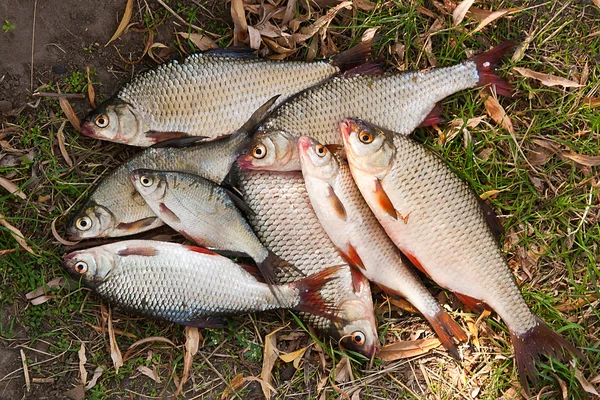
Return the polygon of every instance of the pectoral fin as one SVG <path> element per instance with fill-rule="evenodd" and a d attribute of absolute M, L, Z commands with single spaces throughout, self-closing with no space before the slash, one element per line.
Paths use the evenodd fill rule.
<path fill-rule="evenodd" d="M 330 202 L 333 209 L 336 215 L 340 218 L 345 221 L 347 219 L 347 215 L 346 210 L 343 204 L 339 198 L 336 194 L 331 186 L 328 186 L 328 192 L 327 197 Z"/>
<path fill-rule="evenodd" d="M 379 179 L 375 179 L 375 194 L 377 201 L 378 205 L 390 216 L 394 219 L 397 219 L 397 213 L 395 208 L 393 204 L 384 190 Z"/>

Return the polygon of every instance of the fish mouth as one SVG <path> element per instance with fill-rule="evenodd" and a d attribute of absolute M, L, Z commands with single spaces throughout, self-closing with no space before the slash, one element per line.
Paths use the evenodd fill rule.
<path fill-rule="evenodd" d="M 82 125 L 81 126 L 81 134 L 93 138 L 99 138 L 98 136 L 91 127 L 89 121 L 84 121 Z"/>
<path fill-rule="evenodd" d="M 297 139 L 297 145 L 299 153 L 305 153 L 309 148 L 311 144 L 311 142 L 310 138 L 304 136 Z"/>
<path fill-rule="evenodd" d="M 352 131 L 352 126 L 354 123 L 354 121 L 350 119 L 346 119 L 340 123 L 340 132 L 343 138 L 348 138 L 350 135 Z"/>
<path fill-rule="evenodd" d="M 254 166 L 252 161 L 253 157 L 248 154 L 243 154 L 238 157 L 237 162 L 238 166 L 243 169 L 253 169 Z"/>
<path fill-rule="evenodd" d="M 75 255 L 75 253 L 70 253 L 63 256 L 63 264 L 65 264 L 69 261 L 73 259 Z"/>

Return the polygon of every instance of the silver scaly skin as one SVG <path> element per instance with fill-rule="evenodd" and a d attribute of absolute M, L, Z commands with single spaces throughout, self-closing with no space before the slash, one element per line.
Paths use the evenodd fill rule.
<path fill-rule="evenodd" d="M 321 292 L 323 297 L 327 302 L 335 305 L 342 322 L 335 323 L 329 319 L 306 314 L 302 317 L 317 329 L 328 332 L 342 341 L 345 346 L 371 357 L 378 347 L 378 335 L 369 283 L 363 275 L 353 272 L 340 255 L 319 222 L 311 206 L 301 174 L 296 172 L 288 173 L 270 173 L 261 171 L 233 170 L 237 175 L 236 183 L 245 202 L 253 212 L 248 218 L 258 237 L 271 251 L 297 269 L 284 268 L 275 270 L 275 275 L 280 282 L 293 282 L 305 275 L 310 275 L 332 266 L 342 266 L 337 275 L 337 279 L 325 285 Z"/>
<path fill-rule="evenodd" d="M 278 104 L 291 95 L 331 77 L 364 61 L 370 49 L 370 44 L 362 44 L 335 57 L 329 62 L 270 61 L 257 58 L 250 54 L 229 49 L 191 55 L 182 62 L 172 61 L 139 75 L 126 85 L 110 99 L 88 115 L 82 125 L 82 133 L 90 137 L 137 146 L 147 147 L 164 140 L 186 136 L 198 136 L 215 139 L 229 134 L 248 119 L 253 111 L 271 97 L 279 94 Z"/>
<path fill-rule="evenodd" d="M 205 249 L 172 243 L 142 240 L 131 240 L 118 242 L 75 252 L 65 256 L 63 264 L 70 273 L 78 277 L 104 299 L 126 311 L 144 316 L 166 320 L 185 325 L 208 326 L 207 317 L 286 308 L 303 309 L 305 300 L 303 289 L 314 294 L 329 277 L 321 278 L 306 287 L 295 284 L 279 285 L 275 287 L 277 298 L 265 283 L 258 282 L 255 277 L 231 260 Z M 328 313 L 325 303 L 309 305 Z"/>

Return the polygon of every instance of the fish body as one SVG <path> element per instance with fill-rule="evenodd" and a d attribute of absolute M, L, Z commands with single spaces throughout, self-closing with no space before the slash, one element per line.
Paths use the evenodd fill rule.
<path fill-rule="evenodd" d="M 303 316 L 315 328 L 327 332 L 341 340 L 344 345 L 370 357 L 374 354 L 378 346 L 377 328 L 369 283 L 363 275 L 352 270 L 340 255 L 320 224 L 313 210 L 300 172 L 271 173 L 263 171 L 239 170 L 234 167 L 234 172 L 237 172 L 236 183 L 245 202 L 253 212 L 248 215 L 249 222 L 264 245 L 283 260 L 294 266 L 295 269 L 287 268 L 275 269 L 275 275 L 280 282 L 292 282 L 306 275 L 310 275 L 332 266 L 340 266 L 335 280 L 325 285 L 321 292 L 323 297 L 328 303 L 336 305 L 337 315 L 342 321 L 337 323 L 329 319 L 307 314 Z"/>
<path fill-rule="evenodd" d="M 527 379 L 536 380 L 534 361 L 543 355 L 563 357 L 564 351 L 579 355 L 577 350 L 550 328 L 531 311 L 525 302 L 494 236 L 488 226 L 476 195 L 466 182 L 462 181 L 440 158 L 410 138 L 381 130 L 359 120 L 347 119 L 340 127 L 351 173 L 365 200 L 391 239 L 413 263 L 441 286 L 452 291 L 471 308 L 488 307 L 495 311 L 505 322 L 510 332 L 523 389 L 527 390 Z"/>
<path fill-rule="evenodd" d="M 443 309 L 418 278 L 404 262 L 399 252 L 365 202 L 353 179 L 347 164 L 338 160 L 336 156 L 324 146 L 313 139 L 303 136 L 298 139 L 298 150 L 307 191 L 316 214 L 325 230 L 346 261 L 353 267 L 358 269 L 371 281 L 378 285 L 391 296 L 407 298 L 427 319 L 435 329 L 443 344 L 455 358 L 460 359 L 454 340 L 466 341 L 467 337 L 462 330 Z"/>
<path fill-rule="evenodd" d="M 334 270 L 330 270 L 318 276 L 309 277 L 303 281 L 276 287 L 277 298 L 267 285 L 261 282 L 239 265 L 224 257 L 205 249 L 173 243 L 140 240 L 118 242 L 75 252 L 65 256 L 63 264 L 69 272 L 82 280 L 104 299 L 127 311 L 153 318 L 163 319 L 184 325 L 207 326 L 210 317 L 283 308 L 306 310 L 330 316 L 330 310 L 320 297 L 319 292 L 321 286 L 330 280 Z"/>
<path fill-rule="evenodd" d="M 141 74 L 123 87 L 111 98 L 90 113 L 82 123 L 82 133 L 90 137 L 137 146 L 147 147 L 164 140 L 188 136 L 197 136 L 213 139 L 228 135 L 248 119 L 253 110 L 275 95 L 280 94 L 279 103 L 293 94 L 364 62 L 370 51 L 370 43 L 364 43 L 335 57 L 329 62 L 290 62 L 262 60 L 238 49 L 223 49 L 189 56 L 181 63 L 174 61 L 161 65 L 156 69 Z"/>
<path fill-rule="evenodd" d="M 301 92 L 276 108 L 262 123 L 245 152 L 238 161 L 242 168 L 284 171 L 300 170 L 296 144 L 297 138 L 307 133 L 322 144 L 341 144 L 338 129 L 339 123 L 349 116 L 363 119 L 402 135 L 408 135 L 425 121 L 437 119 L 431 113 L 442 99 L 461 90 L 489 84 L 494 85 L 498 93 L 510 94 L 510 86 L 493 72 L 493 65 L 512 45 L 506 43 L 481 54 L 473 59 L 449 67 L 409 72 L 392 72 L 381 74 L 354 74 L 350 76 L 339 76 Z"/>

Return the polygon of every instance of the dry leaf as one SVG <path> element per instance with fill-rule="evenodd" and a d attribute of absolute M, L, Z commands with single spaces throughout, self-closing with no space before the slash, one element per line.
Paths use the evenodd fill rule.
<path fill-rule="evenodd" d="M 589 393 L 597 396 L 600 395 L 591 383 L 586 380 L 581 371 L 577 368 L 575 368 L 575 377 L 579 382 L 584 390 Z"/>
<path fill-rule="evenodd" d="M 60 151 L 67 164 L 71 167 L 73 167 L 73 163 L 66 149 L 65 144 L 65 139 L 63 131 L 67 121 L 63 121 L 57 133 L 57 137 Z"/>
<path fill-rule="evenodd" d="M 116 340 L 115 335 L 112 324 L 112 310 L 109 305 L 108 312 L 108 329 L 110 350 L 111 358 L 117 374 L 120 367 L 123 366 L 123 359 Z"/>
<path fill-rule="evenodd" d="M 91 107 L 94 109 L 96 108 L 95 101 L 95 93 L 94 89 L 93 84 L 90 77 L 90 70 L 89 66 L 86 66 L 87 81 L 87 85 L 88 99 Z"/>
<path fill-rule="evenodd" d="M 556 306 L 556 310 L 563 312 L 569 312 L 580 308 L 596 300 L 598 300 L 598 296 L 595 294 L 591 294 L 586 296 L 575 299 L 570 299 L 563 303 Z M 600 377 L 599 375 L 595 379 Z M 594 383 L 596 382 L 591 382 Z"/>
<path fill-rule="evenodd" d="M 598 7 L 600 7 L 600 0 L 592 0 L 594 4 Z"/>
<path fill-rule="evenodd" d="M 20 190 L 18 186 L 11 181 L 5 178 L 1 177 L 0 178 L 0 186 L 4 187 L 4 188 L 12 194 L 19 197 L 24 200 L 26 199 L 26 195 Z"/>
<path fill-rule="evenodd" d="M 245 43 L 248 29 L 248 27 L 245 16 L 243 0 L 231 0 L 231 14 L 234 25 L 234 45 L 237 46 L 241 45 Z"/>
<path fill-rule="evenodd" d="M 560 157 L 565 157 L 579 164 L 587 167 L 591 167 L 600 165 L 600 156 L 590 156 L 569 152 L 562 152 Z"/>
<path fill-rule="evenodd" d="M 402 310 L 407 311 L 411 313 L 418 313 L 419 311 L 408 301 L 404 299 L 399 299 L 397 300 L 392 298 L 388 298 L 389 302 Z"/>
<path fill-rule="evenodd" d="M 126 8 L 120 23 L 117 29 L 109 41 L 105 45 L 106 48 L 111 42 L 115 40 L 124 32 L 127 27 L 132 16 L 133 10 L 133 0 L 127 0 Z"/>
<path fill-rule="evenodd" d="M 511 61 L 516 62 L 520 61 L 523 57 L 530 43 L 533 41 L 534 37 L 535 37 L 533 33 L 530 33 L 521 43 L 517 45 L 513 54 L 511 58 Z"/>
<path fill-rule="evenodd" d="M 504 9 L 496 11 L 487 16 L 473 31 L 468 34 L 472 35 L 482 30 L 486 26 L 496 20 L 502 17 L 516 12 L 520 10 L 519 8 L 512 8 L 508 9 Z"/>
<path fill-rule="evenodd" d="M 284 354 L 279 354 L 279 358 L 283 361 L 287 363 L 291 362 L 297 359 L 302 357 L 308 348 L 312 346 L 314 342 L 310 344 L 310 345 L 290 353 Z"/>
<path fill-rule="evenodd" d="M 81 132 L 80 121 L 69 102 L 65 97 L 59 97 L 59 103 L 62 110 L 68 119 L 71 124 L 76 130 L 77 132 Z"/>
<path fill-rule="evenodd" d="M 455 9 L 452 14 L 453 18 L 453 22 L 454 26 L 456 26 L 462 22 L 467 12 L 474 2 L 474 0 L 463 0 Z"/>
<path fill-rule="evenodd" d="M 600 383 L 600 375 L 597 375 L 597 376 L 591 379 L 589 383 L 596 384 Z"/>
<path fill-rule="evenodd" d="M 36 306 L 44 303 L 56 297 L 57 296 L 49 295 L 45 295 L 34 298 L 30 301 L 31 305 Z"/>
<path fill-rule="evenodd" d="M 63 393 L 63 396 L 65 396 L 73 400 L 84 400 L 85 398 L 85 389 L 83 385 L 77 385 L 77 386 Z"/>
<path fill-rule="evenodd" d="M 177 397 L 181 392 L 185 383 L 189 377 L 189 373 L 191 369 L 193 360 L 193 356 L 197 353 L 199 346 L 200 338 L 200 334 L 197 327 L 185 326 L 185 334 L 186 338 L 184 359 L 183 374 L 174 397 Z"/>
<path fill-rule="evenodd" d="M 267 400 L 271 399 L 271 391 L 278 393 L 273 390 L 271 385 L 272 375 L 272 369 L 278 357 L 279 352 L 276 346 L 276 338 L 275 334 L 280 330 L 284 328 L 281 327 L 265 336 L 264 345 L 263 364 L 261 374 L 261 385 L 263 393 Z"/>
<path fill-rule="evenodd" d="M 240 373 L 234 377 L 229 383 L 226 388 L 223 392 L 221 396 L 221 400 L 225 400 L 229 399 L 231 394 L 238 389 L 244 385 L 247 381 L 244 376 L 243 373 Z"/>
<path fill-rule="evenodd" d="M 544 85 L 550 87 L 554 86 L 573 87 L 581 87 L 584 86 L 575 81 L 569 80 L 565 78 L 559 77 L 553 75 L 541 73 L 526 68 L 514 67 L 513 66 L 513 70 L 525 77 L 532 78 L 540 81 Z"/>
<path fill-rule="evenodd" d="M 93 377 L 85 387 L 85 389 L 86 391 L 94 387 L 102 374 L 104 370 L 103 371 L 102 367 L 97 367 L 94 371 Z"/>
<path fill-rule="evenodd" d="M 148 368 L 150 367 L 142 366 L 138 366 L 137 371 L 148 377 L 153 380 L 157 383 L 161 383 L 161 381 L 160 377 L 159 377 L 155 367 L 152 369 Z"/>
<path fill-rule="evenodd" d="M 350 364 L 348 357 L 343 356 L 340 361 L 336 366 L 334 373 L 335 377 L 335 383 L 341 383 L 347 382 L 353 380 L 352 372 Z"/>
<path fill-rule="evenodd" d="M 484 98 L 484 104 L 486 111 L 491 118 L 498 124 L 503 127 L 513 135 L 515 134 L 514 129 L 511 121 L 504 109 L 500 104 L 495 96 L 488 93 L 482 92 L 480 97 Z"/>
<path fill-rule="evenodd" d="M 300 31 L 305 40 L 313 36 L 321 29 L 326 29 L 329 24 L 335 17 L 340 10 L 345 9 L 351 9 L 352 5 L 352 1 L 345 1 L 332 8 L 327 11 L 326 15 L 319 18 L 311 25 L 309 27 L 303 28 Z"/>
<path fill-rule="evenodd" d="M 248 26 L 249 42 L 250 47 L 253 49 L 258 49 L 260 48 L 261 40 L 261 32 L 255 28 L 251 26 Z"/>
<path fill-rule="evenodd" d="M 185 39 L 191 41 L 200 51 L 204 51 L 217 48 L 218 47 L 216 43 L 206 35 L 195 33 L 180 32 L 176 32 L 177 35 L 179 35 Z"/>
<path fill-rule="evenodd" d="M 413 341 L 402 341 L 387 345 L 382 347 L 380 351 L 376 356 L 378 358 L 385 361 L 393 361 L 395 360 L 409 358 L 424 354 L 435 348 L 440 346 L 441 342 L 436 338 L 430 338 Z"/>
<path fill-rule="evenodd" d="M 31 254 L 37 257 L 37 255 L 28 245 L 19 229 L 18 229 L 6 221 L 5 217 L 0 213 L 0 224 L 7 228 L 10 232 L 13 237 L 21 247 Z"/>
<path fill-rule="evenodd" d="M 355 7 L 361 10 L 369 12 L 375 9 L 376 5 L 376 4 L 368 0 L 354 0 L 353 3 Z"/>
<path fill-rule="evenodd" d="M 87 376 L 88 374 L 85 368 L 85 364 L 87 360 L 85 353 L 85 347 L 82 341 L 81 344 L 80 348 L 78 352 L 79 360 L 79 368 L 81 383 L 85 386 L 87 380 Z"/>
<path fill-rule="evenodd" d="M 583 105 L 584 104 L 592 108 L 594 108 L 600 106 L 600 98 L 598 97 L 584 97 L 583 101 Z"/>

